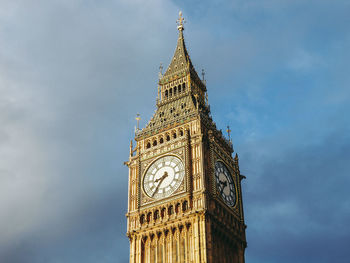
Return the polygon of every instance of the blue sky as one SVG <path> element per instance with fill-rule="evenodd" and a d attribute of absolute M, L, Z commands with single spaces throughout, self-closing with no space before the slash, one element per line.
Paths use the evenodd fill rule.
<path fill-rule="evenodd" d="M 248 247 L 246 251 L 246 263 L 327 262 L 348 262 L 350 237 L 350 200 L 348 188 L 350 184 L 350 30 L 350 1 L 303 0 L 170 1 L 54 0 L 0 0 L 0 230 L 0 261 L 6 263 L 128 262 L 128 241 L 126 237 L 127 169 L 122 163 L 127 160 L 137 112 L 142 116 L 141 126 L 146 124 L 155 109 L 159 62 L 168 66 L 177 41 L 176 19 L 180 9 L 186 18 L 185 39 L 192 61 L 199 73 L 204 67 L 213 118 L 223 130 L 230 124 L 235 151 L 239 154 L 241 171 L 247 178 L 243 184 Z"/>

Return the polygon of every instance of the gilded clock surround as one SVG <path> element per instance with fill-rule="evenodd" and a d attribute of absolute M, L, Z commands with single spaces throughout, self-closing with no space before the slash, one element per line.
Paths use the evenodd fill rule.
<path fill-rule="evenodd" d="M 184 29 L 184 20 L 181 14 L 178 23 L 179 35 L 174 55 L 165 73 L 160 72 L 158 87 L 157 110 L 144 129 L 136 131 L 135 136 L 136 146 L 131 141 L 129 161 L 125 162 L 129 166 L 128 205 L 128 211 L 126 215 L 128 220 L 127 235 L 130 241 L 130 262 L 135 263 L 219 262 L 244 263 L 244 251 L 246 246 L 241 184 L 241 180 L 245 177 L 240 174 L 237 154 L 232 158 L 233 150 L 232 143 L 225 138 L 212 119 L 207 94 L 206 81 L 199 78 L 192 64 L 185 45 L 183 33 Z M 149 167 L 158 159 L 169 155 L 176 156 L 182 161 L 185 172 L 182 182 L 172 194 L 163 198 L 152 198 L 143 191 L 143 179 Z M 225 164 L 231 175 L 236 187 L 236 204 L 232 207 L 228 206 L 218 192 L 215 176 L 215 163 L 218 159 Z M 162 181 L 167 175 L 161 175 Z"/>

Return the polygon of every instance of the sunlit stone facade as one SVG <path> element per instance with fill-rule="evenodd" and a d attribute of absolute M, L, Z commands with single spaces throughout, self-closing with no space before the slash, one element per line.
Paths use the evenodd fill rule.
<path fill-rule="evenodd" d="M 183 19 L 181 13 L 178 22 L 179 35 L 175 52 L 170 64 L 164 74 L 160 73 L 158 89 L 157 110 L 145 128 L 136 130 L 135 139 L 137 145 L 130 144 L 130 158 L 126 163 L 129 168 L 127 232 L 130 242 L 130 262 L 134 263 L 221 262 L 243 263 L 246 245 L 241 186 L 241 180 L 245 177 L 240 174 L 237 154 L 232 158 L 233 150 L 231 141 L 226 139 L 216 126 L 211 117 L 205 80 L 198 77 L 187 52 L 183 35 Z"/>

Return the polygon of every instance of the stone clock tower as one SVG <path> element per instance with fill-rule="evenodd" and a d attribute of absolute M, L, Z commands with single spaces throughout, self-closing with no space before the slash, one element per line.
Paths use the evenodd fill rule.
<path fill-rule="evenodd" d="M 145 128 L 136 130 L 135 147 L 131 141 L 129 162 L 125 162 L 129 168 L 127 232 L 130 242 L 130 262 L 134 263 L 223 262 L 244 263 L 244 253 L 246 245 L 244 217 L 243 213 L 241 181 L 245 177 L 240 174 L 237 154 L 232 158 L 233 150 L 232 143 L 223 136 L 222 132 L 218 130 L 211 117 L 207 96 L 206 82 L 198 77 L 186 49 L 183 33 L 184 29 L 181 11 L 178 21 L 179 34 L 174 55 L 165 73 L 160 73 L 158 89 L 157 110 Z"/>

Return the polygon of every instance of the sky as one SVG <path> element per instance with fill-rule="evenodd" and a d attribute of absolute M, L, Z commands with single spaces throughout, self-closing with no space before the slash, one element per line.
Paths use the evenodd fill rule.
<path fill-rule="evenodd" d="M 248 177 L 243 182 L 243 197 L 248 246 L 245 253 L 247 263 L 302 263 L 349 262 L 350 226 L 350 77 L 350 2 L 346 0 L 246 0 L 191 1 L 149 0 L 0 0 L 0 263 L 67 263 L 86 262 L 117 263 L 128 262 L 129 248 L 126 232 L 127 190 L 128 170 L 122 163 L 128 159 L 130 141 L 133 137 L 136 112 L 141 114 L 141 126 L 145 126 L 155 110 L 159 64 L 168 65 L 175 49 L 177 38 L 176 20 L 181 9 L 185 18 L 185 40 L 192 62 L 199 73 L 204 69 L 213 118 L 221 130 L 230 124 L 235 152 L 239 155 L 241 173 Z"/>

